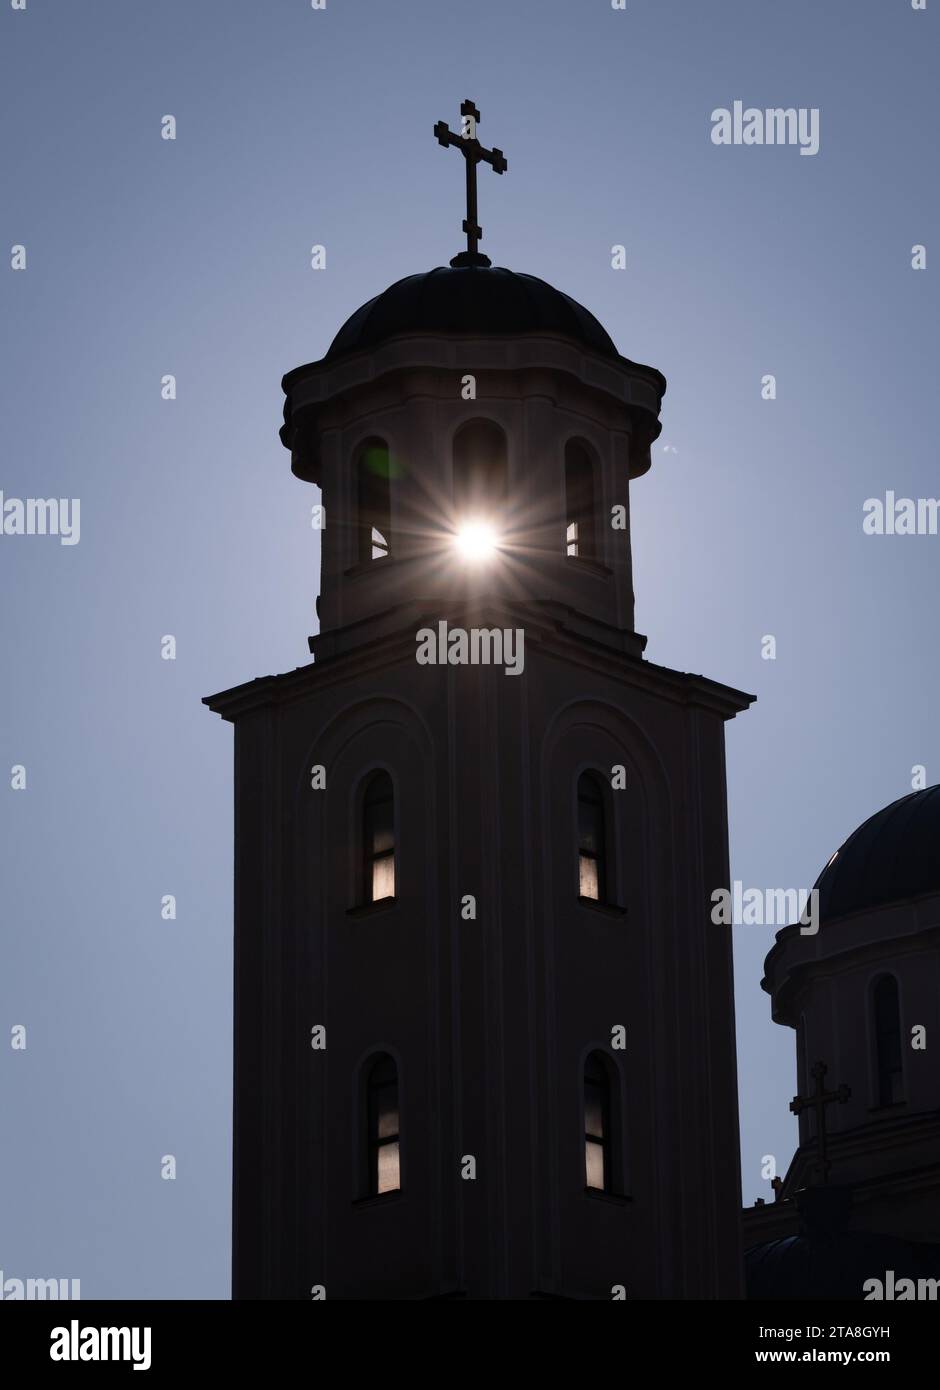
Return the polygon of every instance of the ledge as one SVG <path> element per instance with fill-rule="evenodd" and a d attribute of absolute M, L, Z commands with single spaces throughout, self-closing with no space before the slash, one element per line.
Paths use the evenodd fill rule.
<path fill-rule="evenodd" d="M 394 662 L 414 663 L 416 627 L 446 618 L 451 626 L 517 626 L 524 621 L 527 648 L 532 640 L 546 656 L 560 658 L 599 677 L 614 677 L 627 688 L 649 692 L 687 709 L 704 710 L 726 721 L 749 707 L 755 697 L 700 676 L 673 670 L 640 658 L 647 639 L 639 634 L 584 620 L 568 605 L 551 601 L 515 603 L 490 598 L 477 604 L 452 596 L 437 600 L 415 600 L 392 606 L 359 622 L 314 636 L 308 644 L 317 660 L 281 674 L 259 677 L 203 698 L 204 705 L 232 723 L 247 715 L 310 698 L 310 693 L 346 679 L 352 671 L 358 676 L 386 671 Z M 930 894 L 929 901 L 940 902 L 940 895 Z M 357 644 L 347 646 L 352 633 Z M 614 647 L 615 640 L 631 645 Z"/>
<path fill-rule="evenodd" d="M 584 1196 L 592 1200 L 615 1206 L 627 1206 L 632 1204 L 634 1200 L 631 1196 L 605 1192 L 598 1189 L 585 1187 L 583 1191 Z"/>
<path fill-rule="evenodd" d="M 618 905 L 600 901 L 578 895 L 577 901 L 579 905 L 601 915 L 617 919 L 621 919 L 627 916 L 627 909 Z"/>
<path fill-rule="evenodd" d="M 396 897 L 392 896 L 351 908 L 346 910 L 346 916 L 355 919 L 362 919 L 378 915 L 391 910 L 398 905 L 400 900 Z"/>
<path fill-rule="evenodd" d="M 565 554 L 564 559 L 566 564 L 596 577 L 604 579 L 612 577 L 614 571 L 600 561 L 588 556 L 574 556 Z"/>
<path fill-rule="evenodd" d="M 297 477 L 320 484 L 319 415 L 326 404 L 340 396 L 350 400 L 360 389 L 372 387 L 387 376 L 398 377 L 400 405 L 426 390 L 421 375 L 429 370 L 446 380 L 466 370 L 502 373 L 545 371 L 574 378 L 585 388 L 599 393 L 630 416 L 642 444 L 628 470 L 630 478 L 639 476 L 650 468 L 649 444 L 661 434 L 659 413 L 667 382 L 658 370 L 619 355 L 610 357 L 558 330 L 534 330 L 505 334 L 406 330 L 368 348 L 355 350 L 299 366 L 286 374 L 281 382 L 286 396 L 280 440 L 291 453 L 291 468 Z"/>
<path fill-rule="evenodd" d="M 375 566 L 380 564 L 383 558 L 388 564 L 394 565 L 400 558 L 388 551 L 385 555 L 358 562 L 342 572 L 342 578 L 355 578 L 375 572 Z"/>
<path fill-rule="evenodd" d="M 361 1210 L 394 1203 L 400 1200 L 402 1196 L 402 1189 L 398 1188 L 389 1192 L 372 1195 L 354 1200 L 352 1205 L 355 1210 Z"/>

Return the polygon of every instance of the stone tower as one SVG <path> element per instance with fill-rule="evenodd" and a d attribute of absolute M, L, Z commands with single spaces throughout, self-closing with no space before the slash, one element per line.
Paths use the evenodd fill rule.
<path fill-rule="evenodd" d="M 665 381 L 658 371 L 623 358 L 593 314 L 542 280 L 494 267 L 476 252 L 398 282 L 351 315 L 323 359 L 286 375 L 283 438 L 295 475 L 322 489 L 322 578 L 311 664 L 212 696 L 205 703 L 235 725 L 235 1013 L 234 1296 L 240 1298 L 502 1298 L 737 1297 L 741 1295 L 738 1136 L 730 929 L 710 923 L 710 893 L 729 882 L 723 725 L 752 699 L 711 680 L 649 664 L 635 626 L 629 522 L 631 482 L 648 470 Z"/>

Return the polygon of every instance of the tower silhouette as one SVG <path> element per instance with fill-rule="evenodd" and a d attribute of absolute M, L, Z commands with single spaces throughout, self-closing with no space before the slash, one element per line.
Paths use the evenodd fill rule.
<path fill-rule="evenodd" d="M 629 486 L 649 469 L 665 382 L 659 371 L 624 358 L 593 314 L 541 279 L 491 266 L 478 250 L 474 207 L 471 254 L 394 284 L 349 317 L 323 358 L 286 375 L 283 438 L 295 474 L 323 490 L 322 570 L 313 663 L 209 697 L 205 703 L 235 725 L 235 991 L 234 1296 L 246 1298 L 568 1298 L 741 1296 L 740 1197 L 730 929 L 709 921 L 710 893 L 729 882 L 723 725 L 752 698 L 708 679 L 650 664 L 634 625 Z"/>

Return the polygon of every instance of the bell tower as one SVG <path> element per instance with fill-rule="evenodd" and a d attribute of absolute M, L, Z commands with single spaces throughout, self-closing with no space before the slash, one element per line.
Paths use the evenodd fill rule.
<path fill-rule="evenodd" d="M 312 664 L 211 696 L 205 703 L 235 726 L 235 962 L 234 1297 L 239 1298 L 699 1298 L 740 1296 L 739 1173 L 730 929 L 710 922 L 711 891 L 729 883 L 723 725 L 753 697 L 646 661 L 634 621 L 629 485 L 649 469 L 665 382 L 659 371 L 625 359 L 589 310 L 538 278 L 492 266 L 479 249 L 475 178 L 480 161 L 502 173 L 506 156 L 478 145 L 476 108 L 465 102 L 460 136 L 438 122 L 434 135 L 465 154 L 468 246 L 448 265 L 400 281 L 353 313 L 321 360 L 287 373 L 282 437 L 295 475 L 322 489 L 322 574 Z"/>

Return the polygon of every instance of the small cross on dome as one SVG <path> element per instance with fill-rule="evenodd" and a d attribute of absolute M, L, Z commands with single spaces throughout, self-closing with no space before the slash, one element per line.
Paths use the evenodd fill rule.
<path fill-rule="evenodd" d="M 826 1128 L 826 1107 L 833 1103 L 845 1104 L 851 1098 L 851 1088 L 844 1083 L 832 1091 L 827 1091 L 823 1082 L 828 1070 L 825 1063 L 817 1061 L 811 1069 L 811 1075 L 815 1082 L 815 1090 L 812 1096 L 807 1097 L 795 1096 L 790 1104 L 790 1111 L 798 1117 L 805 1109 L 814 1111 L 816 1120 L 817 1158 L 816 1167 L 821 1176 L 821 1183 L 826 1185 L 831 1164 L 828 1158 L 828 1152 Z"/>

